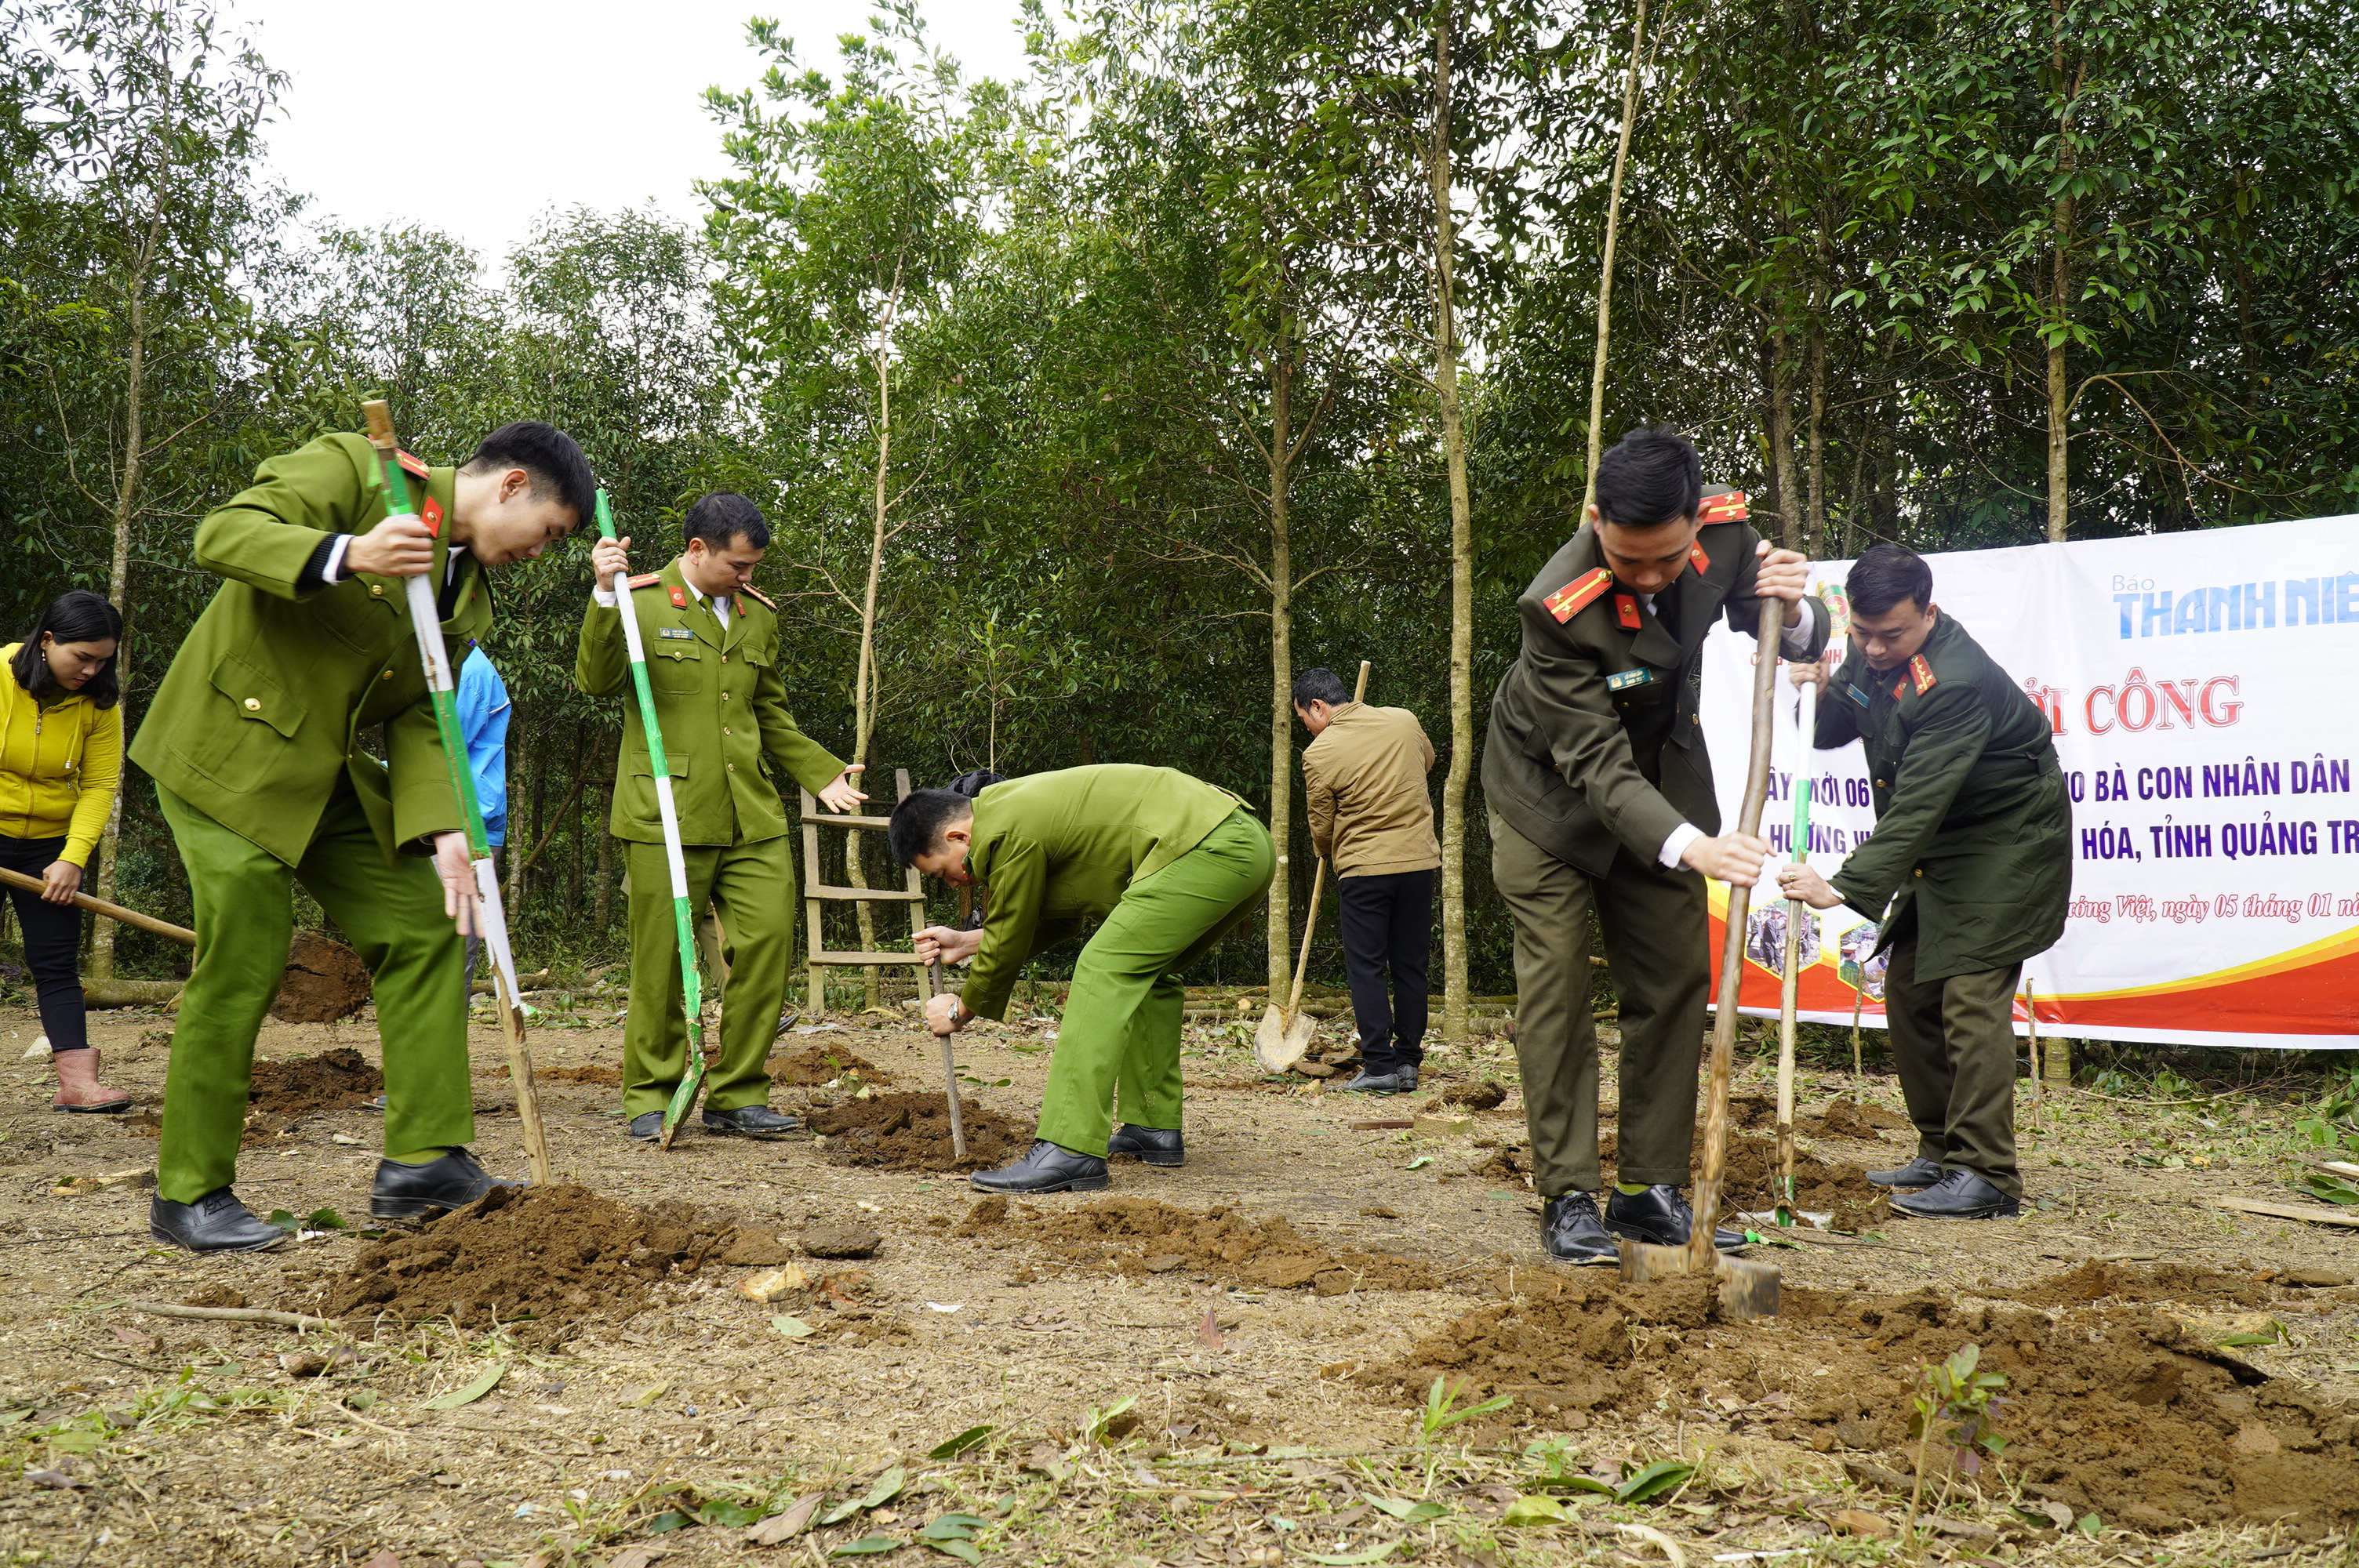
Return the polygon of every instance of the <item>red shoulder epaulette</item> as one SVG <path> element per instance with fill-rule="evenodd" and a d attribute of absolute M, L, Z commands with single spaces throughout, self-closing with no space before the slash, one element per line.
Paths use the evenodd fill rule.
<path fill-rule="evenodd" d="M 675 608 L 686 609 L 687 600 L 684 589 L 679 587 L 674 587 L 669 589 L 670 601 Z"/>
<path fill-rule="evenodd" d="M 1690 563 L 1699 574 L 1708 572 L 1711 567 L 1710 557 L 1699 543 L 1691 544 L 1689 558 Z"/>
<path fill-rule="evenodd" d="M 1600 567 L 1547 596 L 1543 603 L 1557 621 L 1562 624 L 1603 594 L 1613 579 L 1611 572 Z"/>
<path fill-rule="evenodd" d="M 1625 630 L 1635 631 L 1642 629 L 1644 623 L 1640 609 L 1635 595 L 1618 594 L 1614 597 L 1618 624 Z"/>
<path fill-rule="evenodd" d="M 1921 696 L 1936 684 L 1936 677 L 1928 661 L 1920 654 L 1911 658 L 1909 668 L 1917 694 Z"/>
<path fill-rule="evenodd" d="M 632 577 L 628 580 L 628 585 L 631 589 L 636 590 L 656 585 L 660 580 L 659 573 L 649 573 Z"/>
<path fill-rule="evenodd" d="M 1698 519 L 1704 524 L 1717 524 L 1747 520 L 1749 516 L 1746 493 L 1733 490 L 1724 490 L 1716 493 L 1708 493 L 1701 498 Z"/>
<path fill-rule="evenodd" d="M 397 449 L 397 455 L 400 465 L 408 474 L 421 481 L 429 478 L 428 466 L 419 459 L 408 451 Z"/>
<path fill-rule="evenodd" d="M 775 602 L 763 593 L 748 586 L 742 590 L 743 593 L 751 597 L 775 612 L 777 609 Z"/>

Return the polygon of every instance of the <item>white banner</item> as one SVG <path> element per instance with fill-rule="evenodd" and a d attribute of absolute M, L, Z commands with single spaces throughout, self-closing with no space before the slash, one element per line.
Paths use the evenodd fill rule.
<path fill-rule="evenodd" d="M 1935 600 L 2049 714 L 2072 803 L 2074 868 L 2069 922 L 2059 944 L 2026 965 L 2041 1029 L 2069 1035 L 2233 1046 L 2359 1047 L 2359 797 L 2352 789 L 2359 740 L 2359 517 L 2345 517 L 1930 556 Z M 1781 673 L 1772 798 L 1762 827 L 1783 853 L 1792 842 L 1794 780 L 1811 778 L 1810 863 L 1828 875 L 1875 826 L 1862 746 L 1810 752 L 1797 729 L 1795 695 Z M 1880 962 L 1860 969 L 1880 913 L 1836 908 L 1805 929 L 1804 1018 L 1882 1023 Z M 1754 640 L 1719 624 L 1705 645 L 1701 705 L 1726 829 L 1735 827 L 1747 762 Z M 1786 903 L 1773 898 L 1752 917 L 1742 1011 L 1776 1013 Z M 1842 588 L 1849 561 L 1816 564 L 1813 587 L 1848 625 Z M 1726 889 L 1712 884 L 1715 973 Z"/>

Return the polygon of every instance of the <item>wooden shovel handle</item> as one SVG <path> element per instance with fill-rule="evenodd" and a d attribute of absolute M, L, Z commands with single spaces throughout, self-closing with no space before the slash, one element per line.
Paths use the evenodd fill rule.
<path fill-rule="evenodd" d="M 190 946 L 196 944 L 196 934 L 191 930 L 154 918 L 120 905 L 77 892 L 71 896 L 71 903 L 77 907 Z M 38 893 L 44 890 L 46 884 L 40 879 L 5 868 L 0 868 L 0 882 Z"/>

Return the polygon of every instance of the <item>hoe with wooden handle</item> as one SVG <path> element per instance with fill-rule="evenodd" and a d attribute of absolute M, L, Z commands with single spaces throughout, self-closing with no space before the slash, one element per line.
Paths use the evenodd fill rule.
<path fill-rule="evenodd" d="M 1304 1057 L 1315 1030 L 1315 1022 L 1301 1011 L 1301 1000 L 1310 948 L 1321 897 L 1327 863 L 1322 858 L 1316 869 L 1302 944 L 1287 1005 L 1281 1010 L 1273 999 L 1256 1030 L 1255 1050 L 1260 1065 L 1269 1073 L 1283 1073 Z M 1353 699 L 1355 704 L 1364 699 L 1371 665 L 1364 659 L 1360 665 Z"/>
<path fill-rule="evenodd" d="M 1716 1273 L 1723 1313 L 1736 1319 L 1774 1315 L 1777 1310 L 1781 1273 L 1775 1264 L 1723 1256 L 1714 1246 L 1729 1129 L 1729 1103 L 1750 890 L 1733 883 L 1729 889 L 1722 968 L 1708 1083 L 1705 1136 L 1690 1242 L 1685 1248 L 1669 1248 L 1625 1240 L 1620 1246 L 1623 1278 L 1634 1283 L 1674 1274 Z M 1756 837 L 1767 797 L 1771 752 L 1773 694 L 1778 662 L 1777 652 L 1783 629 L 1784 601 L 1766 595 L 1761 600 L 1752 708 L 1751 755 L 1738 831 Z"/>

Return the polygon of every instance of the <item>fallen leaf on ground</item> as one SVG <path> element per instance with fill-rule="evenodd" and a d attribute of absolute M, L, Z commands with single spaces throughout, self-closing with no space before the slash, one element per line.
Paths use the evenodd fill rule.
<path fill-rule="evenodd" d="M 1896 1526 L 1882 1515 L 1858 1509 L 1843 1509 L 1829 1517 L 1829 1523 L 1836 1532 L 1869 1539 L 1883 1540 L 1891 1538 L 1897 1533 Z"/>
<path fill-rule="evenodd" d="M 1208 1308 L 1201 1322 L 1198 1326 L 1198 1336 L 1201 1344 L 1210 1350 L 1218 1351 L 1223 1347 L 1223 1339 L 1213 1310 Z"/>
<path fill-rule="evenodd" d="M 745 1531 L 744 1539 L 748 1544 L 758 1546 L 777 1545 L 793 1538 L 808 1528 L 818 1506 L 824 1497 L 825 1493 L 813 1493 L 801 1498 L 783 1511 L 759 1521 Z"/>

